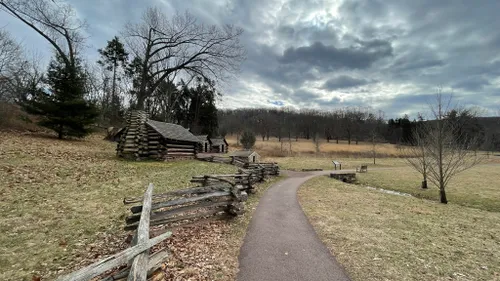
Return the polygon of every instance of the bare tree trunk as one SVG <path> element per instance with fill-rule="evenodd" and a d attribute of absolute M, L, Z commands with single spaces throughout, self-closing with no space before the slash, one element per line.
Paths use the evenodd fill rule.
<path fill-rule="evenodd" d="M 447 204 L 448 203 L 445 190 L 444 187 L 440 187 L 440 202 L 444 204 Z"/>

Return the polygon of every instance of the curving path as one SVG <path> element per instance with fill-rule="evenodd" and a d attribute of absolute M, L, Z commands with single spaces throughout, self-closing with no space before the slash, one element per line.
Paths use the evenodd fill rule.
<path fill-rule="evenodd" d="M 239 255 L 239 269 L 237 280 L 242 281 L 282 281 L 302 280 L 321 281 L 325 280 L 340 281 L 350 281 L 349 277 L 321 241 L 308 221 L 299 204 L 296 195 L 299 186 L 309 179 L 315 176 L 327 174 L 333 171 L 309 172 L 308 173 L 288 172 L 288 178 L 272 186 L 262 197 L 254 214 Z"/>

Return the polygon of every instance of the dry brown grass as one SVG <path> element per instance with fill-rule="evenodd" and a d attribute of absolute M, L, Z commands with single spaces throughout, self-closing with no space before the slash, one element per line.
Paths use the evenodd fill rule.
<path fill-rule="evenodd" d="M 492 165 L 491 164 L 477 166 L 458 175 L 449 182 L 447 189 L 447 197 L 450 203 L 492 211 L 500 212 L 500 165 Z M 358 183 L 365 185 L 409 193 L 415 196 L 432 200 L 439 200 L 438 188 L 429 183 L 429 188 L 426 190 L 420 188 L 420 182 L 423 180 L 421 175 L 409 167 L 402 167 L 395 170 L 383 170 L 369 171 L 368 173 L 358 174 Z"/>
<path fill-rule="evenodd" d="M 147 183 L 154 182 L 156 192 L 193 186 L 189 181 L 192 176 L 202 174 L 235 172 L 236 168 L 228 165 L 196 161 L 182 161 L 173 163 L 124 161 L 115 158 L 115 143 L 103 141 L 101 135 L 94 135 L 82 141 L 65 141 L 37 135 L 28 135 L 0 132 L 0 177 L 2 181 L 0 188 L 0 211 L 2 215 L 0 222 L 0 280 L 31 280 L 33 274 L 52 277 L 60 270 L 66 271 L 73 267 L 85 264 L 87 259 L 93 259 L 121 247 L 126 233 L 122 230 L 124 217 L 129 212 L 122 202 L 123 197 L 136 196 L 143 193 Z M 246 224 L 237 221 L 238 228 L 229 228 L 227 235 L 240 242 Z M 231 256 L 232 268 L 237 268 L 237 256 Z M 104 243 L 109 243 L 109 249 L 97 249 Z"/>
<path fill-rule="evenodd" d="M 372 147 L 371 143 L 359 142 L 358 146 L 353 141 L 350 146 L 346 141 L 340 141 L 338 145 L 335 141 L 326 142 L 326 140 L 320 140 L 320 153 L 316 153 L 315 145 L 312 140 L 300 139 L 298 141 L 292 140 L 292 153 L 290 153 L 290 146 L 289 142 L 283 142 L 283 147 L 277 138 L 271 138 L 263 142 L 261 138 L 257 138 L 254 149 L 259 152 L 262 156 L 269 156 L 273 157 L 286 156 L 297 156 L 326 155 L 340 157 L 351 157 L 355 156 L 360 157 L 370 157 L 372 154 Z M 396 145 L 390 144 L 382 143 L 376 145 L 376 150 L 379 157 L 399 157 L 400 155 Z M 242 148 L 236 144 L 236 135 L 226 137 L 231 151 Z"/>
<path fill-rule="evenodd" d="M 353 281 L 397 280 L 399 281 L 414 280 L 442 281 L 447 280 L 500 280 L 500 213 L 490 212 L 453 204 L 445 205 L 422 199 L 385 194 L 358 186 L 346 184 L 326 177 L 320 177 L 307 182 L 299 191 L 300 202 L 319 236 L 346 269 Z"/>
<path fill-rule="evenodd" d="M 39 127 L 35 124 L 36 118 L 33 117 L 22 111 L 19 106 L 4 102 L 0 102 L 0 131 L 47 131 L 44 129 Z"/>
<path fill-rule="evenodd" d="M 314 157 L 311 156 L 307 157 L 266 157 L 261 160 L 265 161 L 278 163 L 281 169 L 299 171 L 305 168 L 314 168 L 326 170 L 334 170 L 334 167 L 331 160 L 336 160 L 342 162 L 342 169 L 354 169 L 361 165 L 368 165 L 369 170 L 374 167 L 376 168 L 404 166 L 405 164 L 404 160 L 399 158 L 382 158 L 376 160 L 376 165 L 373 164 L 373 159 L 367 158 L 358 158 L 354 157 L 348 158 L 343 157 L 339 158 L 330 156 L 318 156 Z"/>

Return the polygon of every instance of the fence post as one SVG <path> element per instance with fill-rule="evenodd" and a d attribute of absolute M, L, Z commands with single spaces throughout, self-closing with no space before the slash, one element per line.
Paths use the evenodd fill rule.
<path fill-rule="evenodd" d="M 139 244 L 145 243 L 149 240 L 149 236 L 150 218 L 152 202 L 153 185 L 154 184 L 150 183 L 147 190 L 144 195 L 144 200 L 143 202 L 141 215 L 138 227 L 136 231 L 136 242 Z M 127 281 L 147 281 L 147 276 L 149 257 L 149 248 L 143 252 L 134 258 L 131 266 L 129 275 Z"/>

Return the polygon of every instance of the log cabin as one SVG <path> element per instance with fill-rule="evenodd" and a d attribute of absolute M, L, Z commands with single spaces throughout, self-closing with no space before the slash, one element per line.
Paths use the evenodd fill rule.
<path fill-rule="evenodd" d="M 232 152 L 229 156 L 234 159 L 237 159 L 244 162 L 245 163 L 259 163 L 260 161 L 260 156 L 257 152 L 250 150 L 242 150 L 240 151 L 236 151 Z"/>
<path fill-rule="evenodd" d="M 168 161 L 178 159 L 192 159 L 196 157 L 196 149 L 200 140 L 185 128 L 179 125 L 175 124 L 156 121 L 149 119 L 146 112 L 142 111 L 131 111 L 127 117 L 127 125 L 120 136 L 120 140 L 117 146 L 117 156 L 122 157 L 140 160 L 149 159 L 163 160 Z"/>
<path fill-rule="evenodd" d="M 201 153 L 206 153 L 210 152 L 211 145 L 210 140 L 208 137 L 208 135 L 199 135 L 195 136 L 197 137 L 199 141 L 198 148 L 198 152 Z"/>
<path fill-rule="evenodd" d="M 228 151 L 228 144 L 225 138 L 211 138 L 213 139 L 209 139 L 210 143 L 210 152 L 215 153 L 227 153 Z"/>

